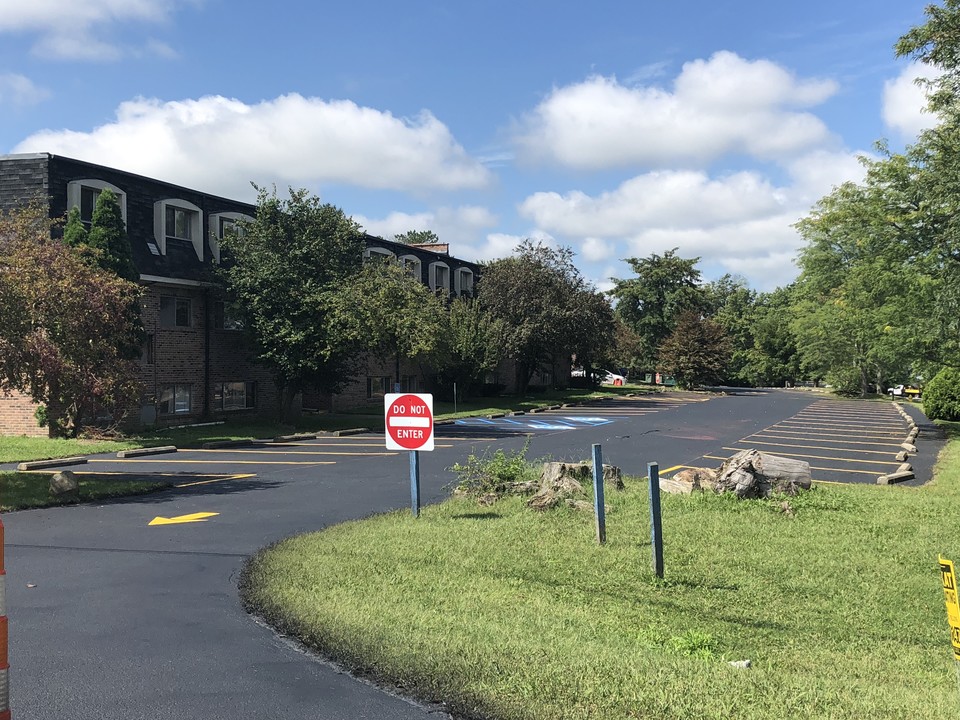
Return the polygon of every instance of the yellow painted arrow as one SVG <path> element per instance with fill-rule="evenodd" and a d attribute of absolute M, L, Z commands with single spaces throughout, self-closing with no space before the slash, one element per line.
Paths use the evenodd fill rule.
<path fill-rule="evenodd" d="M 209 512 L 199 512 L 170 518 L 156 517 L 147 525 L 163 525 L 198 522 L 205 522 L 207 518 L 219 515 L 219 513 Z"/>

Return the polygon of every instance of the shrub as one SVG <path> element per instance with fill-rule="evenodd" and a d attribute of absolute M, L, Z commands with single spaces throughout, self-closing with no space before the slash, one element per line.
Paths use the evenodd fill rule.
<path fill-rule="evenodd" d="M 457 475 L 455 490 L 459 493 L 481 498 L 489 496 L 501 496 L 515 490 L 516 486 L 534 481 L 537 476 L 537 468 L 525 458 L 529 443 L 529 437 L 521 449 L 513 452 L 498 449 L 491 454 L 487 449 L 480 455 L 470 454 L 465 463 L 457 463 L 448 469 Z"/>
<path fill-rule="evenodd" d="M 960 370 L 953 368 L 943 368 L 926 386 L 923 391 L 923 404 L 925 413 L 932 419 L 953 420 L 960 420 Z"/>

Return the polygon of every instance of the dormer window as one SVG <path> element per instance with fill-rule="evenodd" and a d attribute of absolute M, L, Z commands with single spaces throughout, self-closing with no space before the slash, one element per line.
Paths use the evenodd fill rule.
<path fill-rule="evenodd" d="M 434 262 L 429 267 L 429 284 L 432 291 L 442 290 L 449 292 L 450 288 L 450 269 L 444 262 Z"/>
<path fill-rule="evenodd" d="M 367 260 L 372 258 L 381 260 L 394 259 L 397 257 L 391 252 L 383 248 L 373 247 L 365 248 L 364 255 L 364 259 Z"/>
<path fill-rule="evenodd" d="M 399 258 L 399 261 L 405 270 L 413 276 L 416 280 L 421 281 L 422 275 L 422 265 L 420 259 L 413 255 L 404 255 Z"/>
<path fill-rule="evenodd" d="M 243 232 L 242 222 L 253 222 L 254 218 L 246 214 L 234 212 L 213 213 L 209 217 L 209 241 L 213 262 L 219 264 L 221 259 L 220 241 L 229 233 L 239 234 Z"/>
<path fill-rule="evenodd" d="M 203 236 L 201 220 L 202 212 L 199 207 L 185 200 L 170 199 L 156 202 L 154 222 L 155 239 L 161 255 L 166 255 L 168 250 L 168 241 L 175 243 L 189 243 L 193 248 L 199 260 L 203 262 Z"/>
<path fill-rule="evenodd" d="M 473 293 L 474 277 L 473 272 L 466 268 L 461 268 L 456 271 L 455 278 L 455 289 L 458 295 L 472 297 Z"/>
<path fill-rule="evenodd" d="M 125 225 L 127 220 L 126 207 L 126 193 L 110 183 L 95 179 L 82 179 L 69 182 L 67 186 L 67 210 L 71 210 L 74 206 L 79 208 L 81 221 L 88 226 L 90 225 L 98 197 L 104 189 L 110 189 L 117 197 L 121 212 L 121 216 Z"/>

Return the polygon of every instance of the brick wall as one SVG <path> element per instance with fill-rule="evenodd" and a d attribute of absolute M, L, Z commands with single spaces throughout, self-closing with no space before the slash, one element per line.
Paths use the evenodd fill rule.
<path fill-rule="evenodd" d="M 38 426 L 34 415 L 37 405 L 28 397 L 15 392 L 9 396 L 0 393 L 0 436 L 17 436 L 24 435 L 34 437 L 45 437 L 48 433 L 47 428 Z"/>
<path fill-rule="evenodd" d="M 341 392 L 334 395 L 329 399 L 329 408 L 322 408 L 334 411 L 347 410 L 367 407 L 372 408 L 383 408 L 383 395 L 375 393 L 371 398 L 367 394 L 367 377 L 389 377 L 389 392 L 393 391 L 393 383 L 395 379 L 395 360 L 384 361 L 372 356 L 368 356 L 360 361 L 356 374 L 351 381 Z M 404 359 L 401 363 L 401 376 L 416 376 L 415 392 L 426 392 L 426 386 L 420 361 Z"/>

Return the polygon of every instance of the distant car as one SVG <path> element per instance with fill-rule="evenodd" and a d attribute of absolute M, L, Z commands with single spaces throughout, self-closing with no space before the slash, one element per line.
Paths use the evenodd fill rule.
<path fill-rule="evenodd" d="M 571 377 L 585 377 L 586 373 L 583 367 L 578 368 L 572 368 L 571 373 Z"/>
<path fill-rule="evenodd" d="M 606 385 L 623 386 L 626 382 L 626 378 L 622 375 L 613 372 L 608 370 L 601 370 L 601 384 Z"/>

